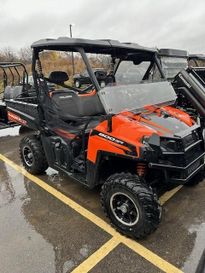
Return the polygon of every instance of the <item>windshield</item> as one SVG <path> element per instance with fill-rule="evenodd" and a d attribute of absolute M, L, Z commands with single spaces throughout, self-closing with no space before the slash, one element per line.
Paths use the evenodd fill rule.
<path fill-rule="evenodd" d="M 188 67 L 188 63 L 187 58 L 177 57 L 172 57 L 162 56 L 161 58 L 161 62 L 162 68 L 167 79 L 173 79 L 182 69 L 186 69 Z"/>
<path fill-rule="evenodd" d="M 173 104 L 176 99 L 176 94 L 170 83 L 166 82 L 160 72 L 153 56 L 140 53 L 140 54 L 131 53 L 124 56 L 116 56 L 114 59 L 112 56 L 106 55 L 93 54 L 88 56 L 93 69 L 93 64 L 102 64 L 101 67 L 105 67 L 108 75 L 104 77 L 105 84 L 98 93 L 101 101 L 107 114 L 110 113 L 115 114 L 127 110 L 144 111 L 144 105 L 164 105 Z"/>
<path fill-rule="evenodd" d="M 125 85 L 110 87 L 106 87 L 98 92 L 101 101 L 104 107 L 107 114 L 111 113 L 112 114 L 116 114 L 122 111 L 131 110 L 135 110 L 136 112 L 140 112 L 145 111 L 144 106 L 149 105 L 154 105 L 159 106 L 173 104 L 176 99 L 176 94 L 170 83 L 163 81 L 165 82 L 152 83 L 134 84 L 125 86 Z"/>
<path fill-rule="evenodd" d="M 121 60 L 115 74 L 115 79 L 117 84 L 132 84 L 139 83 L 143 81 L 155 82 L 158 81 L 162 80 L 162 76 L 155 63 L 154 63 L 150 60 L 148 61 L 146 60 L 139 63 L 136 63 L 132 60 L 123 60 L 122 62 Z"/>
<path fill-rule="evenodd" d="M 154 82 L 163 80 L 163 76 L 160 71 L 155 61 L 154 54 L 149 54 L 146 52 L 128 52 L 121 55 L 120 53 L 114 52 L 113 55 L 105 54 L 87 54 L 88 59 L 91 66 L 94 72 L 96 71 L 96 67 L 102 67 L 105 73 L 104 78 L 96 76 L 97 79 L 101 88 L 102 86 L 101 84 L 103 80 L 104 86 L 119 85 L 124 85 L 135 84 L 143 82 Z"/>

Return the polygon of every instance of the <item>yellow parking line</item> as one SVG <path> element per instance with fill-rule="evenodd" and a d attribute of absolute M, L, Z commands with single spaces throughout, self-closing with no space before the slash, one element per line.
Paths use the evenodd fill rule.
<path fill-rule="evenodd" d="M 74 201 L 49 185 L 43 181 L 39 178 L 25 171 L 26 170 L 1 154 L 0 155 L 0 159 L 17 171 L 35 183 L 55 197 L 62 202 L 70 207 L 105 231 L 113 236 L 114 236 L 113 240 L 118 240 L 118 243 L 123 243 L 150 262 L 151 263 L 159 268 L 165 272 L 171 273 L 176 272 L 182 272 L 174 266 L 163 259 L 138 243 L 130 239 L 128 239 L 121 235 L 117 232 L 107 223 L 103 220 Z M 113 245 L 115 243 L 111 241 L 113 244 L 108 248 L 107 252 L 112 250 Z M 99 253 L 101 253 L 106 250 L 103 247 L 103 251 Z M 100 261 L 99 257 L 97 260 Z M 95 258 L 95 256 L 91 256 Z M 91 265 L 91 258 L 90 263 Z"/>
<path fill-rule="evenodd" d="M 163 205 L 172 197 L 184 186 L 182 185 L 179 186 L 171 190 L 166 192 L 161 196 L 159 200 L 160 200 L 160 204 Z"/>
<path fill-rule="evenodd" d="M 1 154 L 0 155 L 0 159 L 10 166 L 18 172 L 22 174 L 29 179 L 49 193 L 70 207 L 89 220 L 94 223 L 105 231 L 113 236 L 119 234 L 111 226 L 99 217 L 89 211 L 74 201 L 57 190 L 39 178 L 29 173 L 23 168 L 19 166 Z"/>
<path fill-rule="evenodd" d="M 163 259 L 148 249 L 137 242 L 125 237 L 124 236 L 121 240 L 121 242 L 125 244 L 128 247 L 151 263 L 155 265 L 155 266 L 159 268 L 163 271 L 167 273 L 182 273 L 182 271 L 168 262 Z"/>
<path fill-rule="evenodd" d="M 76 268 L 71 272 L 73 273 L 84 273 L 88 272 L 96 265 L 106 256 L 120 243 L 119 239 L 115 237 L 112 237 L 111 239 L 102 246 L 95 252 L 90 256 Z"/>

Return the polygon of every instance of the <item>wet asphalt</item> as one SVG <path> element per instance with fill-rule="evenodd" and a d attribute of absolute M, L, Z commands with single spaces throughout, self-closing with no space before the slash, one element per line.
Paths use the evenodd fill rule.
<path fill-rule="evenodd" d="M 111 236 L 51 195 L 0 160 L 0 273 L 67 273 L 71 271 L 112 237 Z M 205 246 L 205 181 L 194 187 L 184 187 L 171 198 L 164 206 L 163 219 L 157 231 L 140 243 L 164 259 L 186 272 L 191 273 L 195 272 Z M 162 271 L 121 243 L 89 272 L 101 273 L 108 272 L 115 273 L 136 272 L 162 272 Z M 54 170 L 48 169 L 47 173 L 39 177 L 44 181 L 92 212 L 107 221 L 101 209 L 98 190 L 91 191 L 79 184 L 66 177 L 61 176 Z M 18 153 L 19 141 L 23 135 L 19 135 L 19 127 L 0 131 L 0 153 L 6 156 L 17 164 L 21 165 Z"/>

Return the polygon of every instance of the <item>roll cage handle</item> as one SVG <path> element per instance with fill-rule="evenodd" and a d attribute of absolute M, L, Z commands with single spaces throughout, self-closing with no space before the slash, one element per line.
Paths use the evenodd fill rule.
<path fill-rule="evenodd" d="M 18 67 L 22 67 L 23 69 L 23 76 L 22 74 L 23 81 L 23 85 L 26 84 L 24 83 L 28 84 L 28 73 L 24 64 L 19 62 L 0 62 L 0 67 L 3 71 L 4 85 L 4 89 L 8 84 L 8 77 L 7 68 L 12 78 L 12 82 L 11 83 L 13 87 L 15 81 L 15 77 L 14 70 L 18 78 L 18 84 L 20 83 L 21 77 L 20 73 L 18 69 Z M 25 77 L 26 78 L 26 82 L 25 81 Z"/>

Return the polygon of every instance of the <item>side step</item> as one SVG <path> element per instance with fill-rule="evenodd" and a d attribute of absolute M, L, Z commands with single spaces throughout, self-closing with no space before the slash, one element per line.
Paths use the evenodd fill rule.
<path fill-rule="evenodd" d="M 78 156 L 77 158 L 75 158 L 73 163 L 72 166 L 73 169 L 79 171 L 80 173 L 84 173 L 85 171 L 85 164 L 83 155 Z"/>

